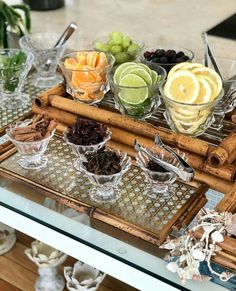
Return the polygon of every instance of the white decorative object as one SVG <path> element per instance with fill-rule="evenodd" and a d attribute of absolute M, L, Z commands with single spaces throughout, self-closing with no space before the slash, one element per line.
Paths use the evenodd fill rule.
<path fill-rule="evenodd" d="M 12 228 L 2 223 L 0 223 L 0 255 L 1 255 L 9 251 L 14 245 L 16 241 L 16 239 L 15 230 Z"/>
<path fill-rule="evenodd" d="M 232 214 L 227 212 L 219 213 L 213 210 L 208 210 L 203 208 L 199 213 L 197 217 L 197 224 L 187 231 L 185 235 L 175 239 L 168 238 L 160 247 L 169 250 L 169 252 L 165 259 L 173 262 L 168 263 L 167 269 L 172 272 L 177 272 L 183 284 L 188 279 L 199 281 L 205 281 L 210 280 L 210 276 L 202 276 L 199 271 L 200 262 L 206 261 L 209 271 L 219 277 L 223 281 L 227 281 L 231 278 L 236 275 L 234 272 L 225 272 L 219 273 L 214 270 L 213 269 L 210 262 L 212 256 L 215 256 L 222 249 L 215 243 L 220 243 L 224 241 L 224 235 L 236 235 L 236 214 Z M 203 229 L 203 233 L 200 239 L 196 239 L 194 232 L 199 229 Z"/>
<path fill-rule="evenodd" d="M 34 241 L 31 245 L 31 249 L 25 250 L 25 253 L 29 259 L 35 263 L 39 267 L 38 270 L 40 276 L 36 282 L 35 287 L 35 291 L 60 291 L 64 290 L 65 282 L 63 276 L 56 273 L 58 272 L 57 267 L 66 261 L 67 255 L 39 241 Z"/>
<path fill-rule="evenodd" d="M 105 277 L 107 275 L 105 274 L 93 267 L 79 261 L 75 263 L 74 268 L 69 266 L 68 267 L 64 267 L 64 275 L 66 279 L 67 283 L 66 286 L 68 290 L 73 291 L 96 291 Z"/>

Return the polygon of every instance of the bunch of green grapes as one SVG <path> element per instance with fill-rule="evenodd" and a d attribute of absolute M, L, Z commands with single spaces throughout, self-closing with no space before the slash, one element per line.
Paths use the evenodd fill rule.
<path fill-rule="evenodd" d="M 116 61 L 118 64 L 131 61 L 134 60 L 137 54 L 140 50 L 141 49 L 140 45 L 134 42 L 129 36 L 125 35 L 120 32 L 111 32 L 109 35 L 108 40 L 105 42 L 98 42 L 100 41 L 95 42 L 95 49 L 100 51 L 112 53 L 115 57 Z"/>

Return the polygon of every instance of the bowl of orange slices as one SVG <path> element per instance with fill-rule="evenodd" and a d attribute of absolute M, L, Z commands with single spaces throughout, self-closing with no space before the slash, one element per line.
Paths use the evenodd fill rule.
<path fill-rule="evenodd" d="M 192 136 L 197 136 L 203 134 L 208 127 L 214 122 L 214 111 L 215 107 L 224 95 L 221 77 L 212 69 L 198 63 L 193 63 L 185 62 L 177 65 L 172 68 L 169 73 L 166 81 L 160 89 L 162 97 L 166 107 L 164 115 L 170 128 L 175 131 L 181 133 Z"/>
<path fill-rule="evenodd" d="M 109 83 L 108 85 L 107 75 L 112 68 L 115 62 L 115 58 L 111 54 L 102 52 L 92 51 L 79 51 L 64 55 L 59 64 L 61 68 L 63 74 L 66 80 L 66 85 L 67 91 L 74 99 L 76 101 L 84 103 L 93 104 L 100 102 L 103 98 L 105 94 L 109 89 Z"/>

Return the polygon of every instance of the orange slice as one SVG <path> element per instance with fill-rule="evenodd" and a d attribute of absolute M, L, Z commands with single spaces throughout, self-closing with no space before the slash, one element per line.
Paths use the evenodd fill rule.
<path fill-rule="evenodd" d="M 87 64 L 87 52 L 77 52 L 76 56 L 78 63 L 78 64 L 82 66 Z"/>
<path fill-rule="evenodd" d="M 108 66 L 108 61 L 106 56 L 105 53 L 101 52 L 100 52 L 97 57 L 96 63 L 96 67 L 104 67 Z"/>
<path fill-rule="evenodd" d="M 94 82 L 94 76 L 89 72 L 83 71 L 85 72 L 81 71 L 74 71 L 72 74 L 72 81 L 71 79 L 73 86 L 78 87 L 79 87 L 81 83 L 89 83 Z"/>
<path fill-rule="evenodd" d="M 65 68 L 70 69 L 76 69 L 76 68 L 78 64 L 77 59 L 73 58 L 67 58 L 64 63 Z"/>
<path fill-rule="evenodd" d="M 96 61 L 99 53 L 96 51 L 91 51 L 93 52 L 88 52 L 87 57 L 87 65 L 93 68 L 95 68 L 96 64 Z"/>

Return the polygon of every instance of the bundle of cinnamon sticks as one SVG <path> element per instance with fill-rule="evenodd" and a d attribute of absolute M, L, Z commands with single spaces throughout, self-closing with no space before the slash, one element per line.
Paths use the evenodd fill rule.
<path fill-rule="evenodd" d="M 221 147 L 228 151 L 227 161 L 232 161 L 232 156 L 236 155 L 236 151 L 232 150 L 236 148 L 236 133 L 233 132 L 220 146 L 216 147 L 203 140 L 176 133 L 156 126 L 150 123 L 133 119 L 118 113 L 76 102 L 63 96 L 64 92 L 61 85 L 52 88 L 50 92 L 45 92 L 36 98 L 32 108 L 35 113 L 40 114 L 44 114 L 50 118 L 55 119 L 59 122 L 57 127 L 59 131 L 65 131 L 68 125 L 75 123 L 79 116 L 91 119 L 107 124 L 112 132 L 112 138 L 108 144 L 110 147 L 117 148 L 128 153 L 131 157 L 135 157 L 135 152 L 133 148 L 134 140 L 137 139 L 139 143 L 150 148 L 154 146 L 154 138 L 156 134 L 159 134 L 163 141 L 167 144 L 178 149 L 184 153 L 188 159 L 188 163 L 195 169 L 195 179 L 201 182 L 208 184 L 211 188 L 221 192 L 226 193 L 230 191 L 236 178 L 236 167 L 228 162 L 224 162 L 221 166 L 217 167 L 209 162 L 210 156 L 216 156 L 215 153 L 219 152 L 219 148 Z"/>
<path fill-rule="evenodd" d="M 17 141 L 25 142 L 26 141 L 38 141 L 48 137 L 51 135 L 57 124 L 55 120 L 51 120 L 43 115 L 39 114 L 34 117 L 34 118 L 31 123 L 26 126 L 16 127 L 10 131 L 13 138 Z"/>

